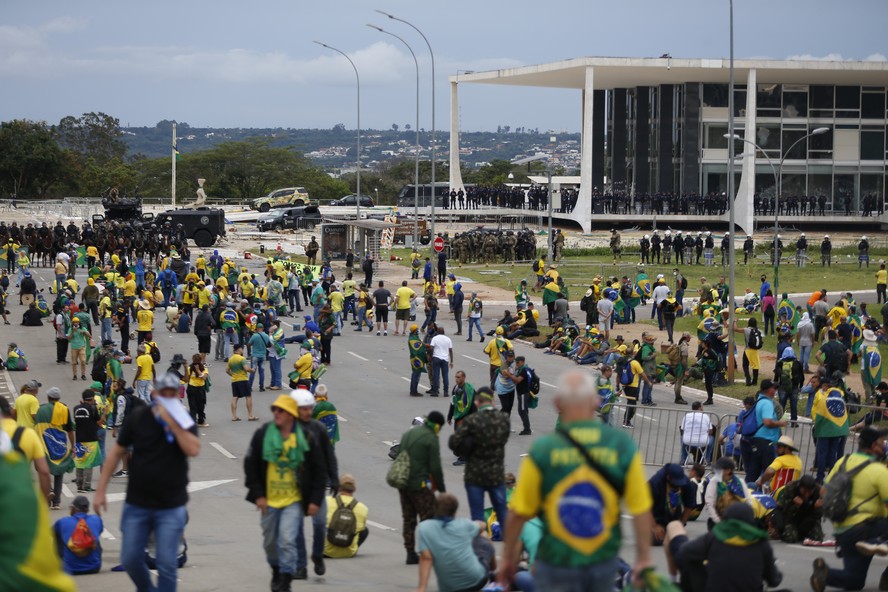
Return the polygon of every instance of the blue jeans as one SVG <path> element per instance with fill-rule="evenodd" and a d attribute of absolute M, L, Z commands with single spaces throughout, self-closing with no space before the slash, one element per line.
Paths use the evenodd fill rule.
<path fill-rule="evenodd" d="M 867 573 L 873 557 L 862 555 L 856 550 L 856 542 L 861 541 L 884 541 L 888 535 L 888 519 L 882 518 L 868 521 L 851 528 L 835 537 L 842 554 L 843 569 L 828 568 L 827 585 L 833 587 L 849 590 L 862 590 L 866 584 Z M 888 573 L 888 568 L 882 574 L 883 579 Z"/>
<path fill-rule="evenodd" d="M 809 362 L 812 349 L 812 345 L 801 345 L 798 359 L 802 363 L 803 369 L 806 373 L 809 369 Z"/>
<path fill-rule="evenodd" d="M 484 496 L 485 492 L 489 495 L 493 508 L 497 515 L 497 519 L 502 527 L 505 523 L 505 518 L 507 511 L 505 485 L 501 484 L 497 486 L 487 487 L 466 483 L 465 485 L 472 521 L 485 521 L 484 510 Z"/>
<path fill-rule="evenodd" d="M 514 581 L 514 588 L 522 592 L 535 592 L 536 588 L 535 582 L 532 574 L 528 571 L 520 571 L 515 574 Z"/>
<path fill-rule="evenodd" d="M 446 397 L 449 393 L 449 361 L 432 357 L 432 365 L 431 390 L 436 393 L 440 393 L 441 382 L 443 381 L 443 393 Z"/>
<path fill-rule="evenodd" d="M 340 335 L 342 328 L 342 312 L 333 312 L 335 327 L 333 335 Z"/>
<path fill-rule="evenodd" d="M 270 381 L 269 386 L 276 387 L 282 387 L 282 368 L 281 370 L 282 363 L 280 358 L 272 357 L 268 359 L 270 371 Z"/>
<path fill-rule="evenodd" d="M 175 592 L 177 584 L 176 578 L 178 549 L 186 523 L 187 511 L 185 505 L 167 509 L 151 509 L 125 503 L 121 519 L 122 544 L 121 551 L 121 561 L 138 592 Z M 145 552 L 149 537 L 153 531 L 156 543 L 155 558 L 158 574 L 157 587 L 153 584 L 145 559 Z"/>
<path fill-rule="evenodd" d="M 270 566 L 279 568 L 281 573 L 295 575 L 297 567 L 297 561 L 296 540 L 303 532 L 303 512 L 301 503 L 297 502 L 283 508 L 276 508 L 268 507 L 265 515 L 261 516 L 260 521 L 263 533 L 263 547 L 266 555 L 266 559 Z"/>
<path fill-rule="evenodd" d="M 252 390 L 257 373 L 259 377 L 260 389 L 264 389 L 265 375 L 264 364 L 265 358 L 251 357 L 250 362 L 251 367 L 256 371 L 249 375 L 249 381 L 250 389 Z"/>
<path fill-rule="evenodd" d="M 373 325 L 367 318 L 366 311 L 366 307 L 359 307 L 357 310 L 357 314 L 358 326 L 356 330 L 360 333 L 365 325 L 371 330 L 373 329 Z"/>
<path fill-rule="evenodd" d="M 652 403 L 652 383 L 643 383 L 641 403 L 643 404 L 648 403 Z"/>
<path fill-rule="evenodd" d="M 480 338 L 483 340 L 483 331 L 481 325 L 481 317 L 469 317 L 468 322 L 468 340 L 472 340 L 472 331 L 474 325 Z"/>
<path fill-rule="evenodd" d="M 312 557 L 323 557 L 324 544 L 326 537 L 326 526 L 327 510 L 326 499 L 325 497 L 317 513 L 310 518 L 313 528 Z M 308 559 L 306 550 L 305 539 L 305 529 L 300 527 L 299 531 L 295 540 L 295 544 L 297 553 L 297 569 L 306 568 Z"/>
<path fill-rule="evenodd" d="M 112 340 L 113 335 L 112 328 L 112 320 L 110 317 L 101 319 L 101 340 Z"/>
<path fill-rule="evenodd" d="M 539 560 L 534 563 L 535 572 L 534 577 L 536 587 L 547 592 L 612 592 L 619 564 L 619 559 L 615 557 L 606 561 L 582 567 L 561 567 L 549 565 Z"/>
<path fill-rule="evenodd" d="M 818 483 L 822 484 L 826 475 L 831 469 L 834 464 L 841 455 L 845 439 L 843 436 L 836 437 L 819 437 L 816 441 L 816 457 L 815 462 L 817 471 L 816 478 Z"/>
<path fill-rule="evenodd" d="M 137 380 L 135 382 L 136 392 L 137 396 L 145 402 L 151 405 L 151 400 L 152 380 Z"/>
<path fill-rule="evenodd" d="M 422 373 L 421 371 L 413 370 L 411 374 L 410 387 L 410 394 L 418 393 L 419 384 L 421 377 Z"/>
<path fill-rule="evenodd" d="M 432 323 L 436 322 L 437 314 L 438 310 L 436 306 L 435 308 L 431 308 L 426 312 L 426 316 L 424 321 L 421 327 L 421 330 L 425 330 L 428 325 Z"/>

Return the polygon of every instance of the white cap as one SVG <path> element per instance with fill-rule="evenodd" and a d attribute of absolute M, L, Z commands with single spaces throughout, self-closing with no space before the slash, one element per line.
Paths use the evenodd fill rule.
<path fill-rule="evenodd" d="M 671 231 L 670 230 L 666 230 L 665 233 L 667 235 L 671 235 Z"/>
<path fill-rule="evenodd" d="M 726 232 L 725 231 L 724 236 L 729 236 L 730 234 L 730 232 Z"/>
<path fill-rule="evenodd" d="M 296 389 L 290 392 L 290 396 L 295 400 L 298 407 L 310 407 L 315 405 L 315 399 L 311 392 L 307 389 Z"/>
<path fill-rule="evenodd" d="M 706 236 L 710 236 L 711 234 L 711 232 L 710 231 L 706 231 Z"/>
<path fill-rule="evenodd" d="M 829 235 L 824 235 L 824 239 L 828 239 L 830 238 Z"/>
<path fill-rule="evenodd" d="M 645 234 L 647 235 L 644 235 L 644 239 L 648 239 L 650 238 L 649 235 Z"/>
<path fill-rule="evenodd" d="M 803 237 L 805 237 L 805 233 L 803 231 L 800 236 Z"/>
<path fill-rule="evenodd" d="M 862 237 L 862 240 L 866 240 L 867 238 L 866 234 L 865 236 L 864 234 Z"/>

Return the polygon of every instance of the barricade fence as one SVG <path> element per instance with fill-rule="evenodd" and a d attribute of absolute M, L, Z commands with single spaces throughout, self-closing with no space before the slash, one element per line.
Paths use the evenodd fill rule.
<path fill-rule="evenodd" d="M 693 459 L 684 463 L 682 434 L 681 429 L 685 417 L 692 413 L 700 413 L 708 418 L 713 430 L 707 445 L 700 450 L 700 458 L 709 463 L 728 455 L 734 444 L 728 436 L 729 427 L 738 423 L 738 413 L 719 415 L 713 412 L 702 411 L 694 412 L 686 407 L 658 407 L 636 406 L 633 421 L 634 428 L 625 432 L 636 442 L 645 465 L 660 466 L 669 463 L 691 464 Z M 810 472 L 815 465 L 816 446 L 813 434 L 813 421 L 800 415 L 798 421 L 792 422 L 788 413 L 784 417 L 788 426 L 781 428 L 781 435 L 789 436 L 798 450 L 804 472 Z M 861 405 L 859 410 L 850 416 L 851 431 L 844 444 L 842 454 L 847 454 L 857 450 L 857 431 L 866 425 L 872 424 L 888 430 L 888 407 Z M 607 423 L 619 429 L 624 422 L 627 410 L 633 408 L 621 402 L 613 407 Z M 733 456 L 739 457 L 739 448 Z M 743 471 L 742 465 L 737 471 Z"/>

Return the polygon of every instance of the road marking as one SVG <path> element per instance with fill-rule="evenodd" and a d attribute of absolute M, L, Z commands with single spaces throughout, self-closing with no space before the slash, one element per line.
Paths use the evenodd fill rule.
<path fill-rule="evenodd" d="M 558 388 L 557 386 L 546 382 L 540 381 L 540 385 L 541 384 L 548 387 L 556 389 Z"/>
<path fill-rule="evenodd" d="M 363 361 L 369 361 L 368 359 L 358 354 L 351 351 L 348 351 L 347 353 Z"/>
<path fill-rule="evenodd" d="M 210 445 L 218 451 L 223 455 L 230 459 L 236 459 L 237 457 L 222 446 L 218 443 L 214 442 L 210 442 Z"/>
<path fill-rule="evenodd" d="M 345 417 L 340 414 L 337 414 L 338 419 L 344 422 L 348 422 L 348 421 Z"/>
<path fill-rule="evenodd" d="M 381 442 L 389 447 L 390 447 L 394 445 L 394 442 L 390 441 L 383 441 Z"/>
<path fill-rule="evenodd" d="M 366 524 L 380 529 L 388 531 L 397 532 L 397 529 L 369 520 L 366 520 Z"/>
<path fill-rule="evenodd" d="M 407 377 L 403 377 L 403 375 L 401 378 L 406 381 L 409 382 L 411 381 L 411 379 Z"/>
<path fill-rule="evenodd" d="M 658 420 L 654 418 L 650 417 L 647 416 L 641 413 L 637 413 L 637 415 L 643 419 L 653 422 L 658 422 Z"/>
<path fill-rule="evenodd" d="M 105 527 L 102 532 L 100 536 L 104 539 L 109 540 L 116 540 L 116 537 L 108 531 L 106 527 Z"/>
<path fill-rule="evenodd" d="M 188 484 L 187 491 L 191 493 L 214 487 L 236 481 L 236 479 L 228 479 L 226 480 L 216 480 L 192 482 Z M 126 497 L 126 492 L 120 492 L 118 493 L 111 493 L 106 495 L 106 502 L 115 502 L 124 501 Z"/>
<path fill-rule="evenodd" d="M 72 498 L 75 496 L 74 495 L 71 489 L 66 484 L 62 484 L 62 492 L 63 496 L 68 498 Z"/>
<path fill-rule="evenodd" d="M 489 364 L 489 361 L 485 360 L 481 360 L 464 354 L 460 354 L 464 357 L 482 364 Z"/>

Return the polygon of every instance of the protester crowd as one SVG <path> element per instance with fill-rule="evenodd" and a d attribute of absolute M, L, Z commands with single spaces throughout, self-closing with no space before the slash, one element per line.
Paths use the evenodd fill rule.
<path fill-rule="evenodd" d="M 418 565 L 419 590 L 428 589 L 433 570 L 440 590 L 605 590 L 629 580 L 689 590 L 761 590 L 782 580 L 769 539 L 823 544 L 822 519 L 830 519 L 844 568 L 831 570 L 822 558 L 815 559 L 810 587 L 860 589 L 873 554 L 888 554 L 888 474 L 883 413 L 877 409 L 852 426 L 850 419 L 863 400 L 888 406 L 888 384 L 882 381 L 878 342 L 885 339 L 886 303 L 881 324 L 847 293 L 815 292 L 804 307 L 776 300 L 764 275 L 755 305 L 741 307 L 744 321 L 728 326 L 727 284 L 701 278 L 697 288 L 676 268 L 673 277 L 594 278 L 582 298 L 578 318 L 571 315 L 568 288 L 557 267 L 533 262 L 534 286 L 523 280 L 515 291 L 515 309 L 490 322 L 478 292 L 465 293 L 456 276 L 428 263 L 420 283 L 372 281 L 372 258 L 363 260 L 364 282 L 353 279 L 353 256 L 338 282 L 329 261 L 313 266 L 273 255 L 259 275 L 217 253 L 196 256 L 172 248 L 147 267 L 118 253 L 91 261 L 84 289 L 77 284 L 77 259 L 57 257 L 50 307 L 33 302 L 38 317 L 51 318 L 57 363 L 69 365 L 82 401 L 71 409 L 60 401 L 61 389 L 30 380 L 12 406 L 0 404 L 0 470 L 16 483 L 6 494 L 38 524 L 49 524 L 48 510 L 61 510 L 62 481 L 73 471 L 78 495 L 48 533 L 38 534 L 22 548 L 43 545 L 44 557 L 24 557 L 11 589 L 75 589 L 58 568 L 73 576 L 102 570 L 101 520 L 111 479 L 127 479 L 120 567 L 140 590 L 154 589 L 149 568 L 157 570 L 157 589 L 172 590 L 186 555 L 188 461 L 201 453 L 198 429 L 210 427 L 206 404 L 211 385 L 206 355 L 223 364 L 231 384 L 231 421 L 255 420 L 252 391 L 283 391 L 271 402 L 272 419 L 253 432 L 244 463 L 247 500 L 258 508 L 272 591 L 287 592 L 296 580 L 326 573 L 326 559 L 354 557 L 369 538 L 367 506 L 358 500 L 356 478 L 341 471 L 335 452 L 340 433 L 337 408 L 321 379 L 334 368 L 333 344 L 346 330 L 369 331 L 379 338 L 394 337 L 404 339 L 412 378 L 406 396 L 446 397 L 447 413 L 433 409 L 400 437 L 385 481 L 399 492 L 406 565 Z M 648 480 L 631 431 L 638 403 L 655 407 L 653 386 L 671 379 L 677 405 L 688 380 L 701 379 L 707 395 L 681 421 L 681 455 Z M 554 431 L 531 440 L 518 475 L 505 472 L 505 447 L 511 435 L 532 436 L 532 414 L 539 402 L 541 379 L 518 348 L 531 346 L 521 338 L 536 338 L 536 348 L 593 368 L 562 371 L 552 397 L 559 418 Z M 726 380 L 728 332 L 737 333 L 746 385 L 754 389 L 736 423 L 717 434 L 702 407 L 713 403 L 713 388 Z M 454 426 L 447 443 L 455 466 L 463 467 L 469 519 L 459 517 L 459 501 L 446 489 L 439 439 L 444 423 Z M 469 343 L 477 337 L 489 359 L 489 374 L 471 377 L 454 365 L 453 339 L 465 335 Z M 654 327 L 634 341 L 617 334 L 619 325 L 634 323 L 638 306 L 648 307 L 668 343 L 665 361 L 657 355 Z M 784 430 L 810 416 L 817 448 L 813 474 L 806 474 L 795 443 Z M 195 348 L 164 361 L 155 337 L 157 330 L 194 334 Z M 635 543 L 634 565 L 621 561 L 621 508 L 631 516 Z M 658 580 L 652 569 L 651 546 L 663 546 L 671 578 Z M 762 368 L 764 335 L 778 336 L 775 369 Z M 698 321 L 696 353 L 690 332 L 674 335 L 675 319 L 690 315 Z M 706 511 L 707 534 L 689 541 L 684 527 Z M 32 489 L 17 460 L 26 459 L 36 470 L 41 501 Z M 858 363 L 865 392 L 858 398 L 846 380 Z M 845 439 L 856 432 L 859 452 L 844 457 Z M 28 366 L 17 345 L 4 362 Z M 280 318 L 302 319 L 288 335 Z M 421 394 L 418 383 L 425 372 L 431 387 Z M 305 518 L 311 519 L 311 548 L 307 548 Z M 499 562 L 491 540 L 505 542 Z M 512 429 L 511 415 L 516 405 L 520 431 Z M 285 382 L 283 360 L 294 360 Z"/>

